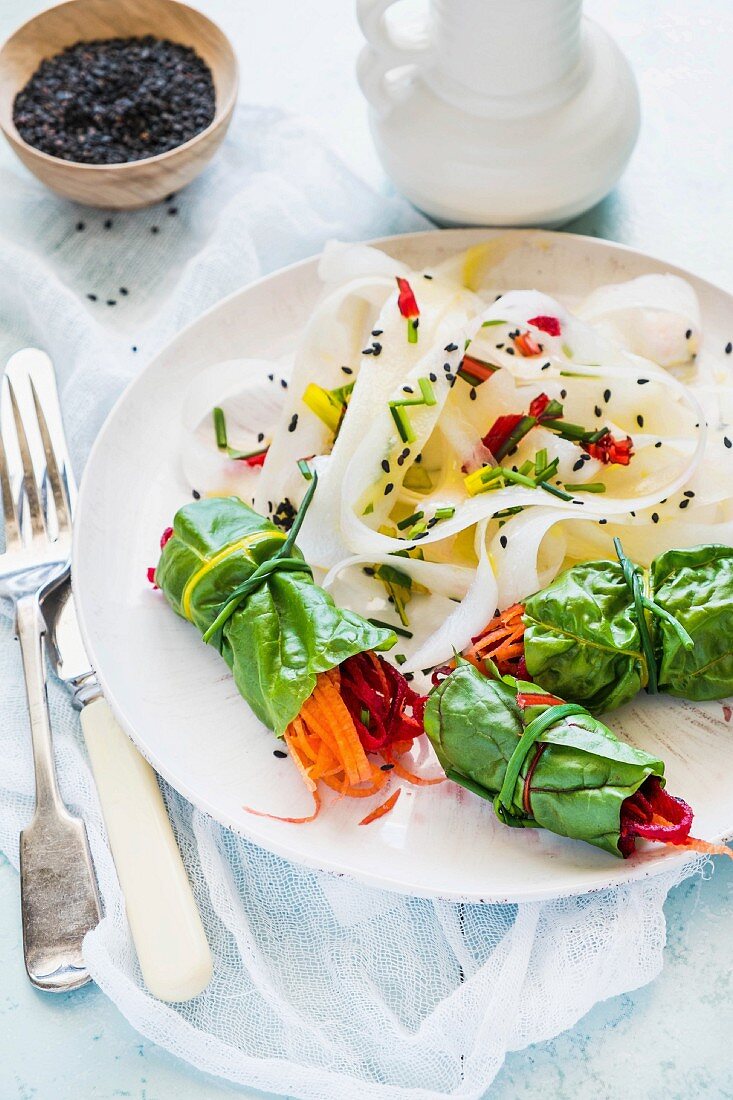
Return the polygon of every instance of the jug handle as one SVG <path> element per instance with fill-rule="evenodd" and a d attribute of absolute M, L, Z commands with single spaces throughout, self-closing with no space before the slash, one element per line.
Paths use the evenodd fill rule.
<path fill-rule="evenodd" d="M 413 66 L 428 55 L 429 48 L 426 28 L 418 28 L 410 35 L 404 34 L 398 38 L 392 34 L 385 18 L 386 11 L 400 0 L 357 0 L 357 20 L 368 44 L 360 53 L 357 64 L 357 77 L 362 91 L 370 105 L 381 114 L 388 113 L 398 98 L 395 88 L 389 86 L 385 78 L 391 70 Z"/>

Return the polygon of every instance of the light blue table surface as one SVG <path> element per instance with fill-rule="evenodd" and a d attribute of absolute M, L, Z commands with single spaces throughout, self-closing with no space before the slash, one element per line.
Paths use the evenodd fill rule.
<path fill-rule="evenodd" d="M 733 11 L 731 0 L 586 0 L 586 10 L 616 34 L 639 76 L 644 114 L 642 137 L 629 169 L 616 193 L 570 228 L 618 240 L 666 258 L 728 287 L 733 286 L 733 147 L 730 115 L 733 108 Z M 648 987 L 601 1004 L 561 1037 L 510 1055 L 489 1093 L 494 1100 L 636 1096 L 678 1098 L 733 1097 L 733 864 L 719 858 L 712 878 L 689 880 L 671 893 L 666 906 L 668 937 L 663 974 Z M 263 1097 L 202 1075 L 140 1037 L 94 986 L 59 998 L 38 994 L 26 981 L 22 962 L 17 875 L 0 855 L 0 1100 L 81 1100 L 118 1097 L 195 1100 L 232 1094 Z M 201 0 L 201 4 L 234 38 L 242 67 L 241 97 L 251 102 L 270 103 L 311 116 L 330 144 L 375 188 L 387 186 L 372 149 L 352 66 L 360 43 L 351 0 L 322 0 L 307 5 L 294 0 Z M 46 5 L 38 0 L 0 0 L 0 37 Z M 0 150 L 0 164 L 10 164 L 9 151 Z"/>

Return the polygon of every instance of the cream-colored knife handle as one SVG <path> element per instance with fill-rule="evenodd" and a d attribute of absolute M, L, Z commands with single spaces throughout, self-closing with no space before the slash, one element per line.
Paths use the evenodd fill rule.
<path fill-rule="evenodd" d="M 109 842 L 125 901 L 128 919 L 145 983 L 153 996 L 168 1002 L 186 1001 L 201 992 L 210 981 L 212 970 L 211 953 L 154 772 L 116 722 L 105 700 L 101 697 L 87 704 L 81 711 L 81 721 L 108 834 Z"/>

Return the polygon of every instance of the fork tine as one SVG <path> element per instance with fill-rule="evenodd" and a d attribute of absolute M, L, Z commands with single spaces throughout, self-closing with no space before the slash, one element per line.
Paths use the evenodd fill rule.
<path fill-rule="evenodd" d="M 29 507 L 32 539 L 45 538 L 45 526 L 38 486 L 36 482 L 30 448 L 14 390 L 12 384 L 8 378 L 7 382 L 15 425 L 17 438 L 23 469 L 23 483 Z"/>
<path fill-rule="evenodd" d="M 56 511 L 59 534 L 68 531 L 71 526 L 70 508 L 66 492 L 65 481 L 60 472 L 56 455 L 44 412 L 32 378 L 28 377 L 45 454 L 47 478 L 50 483 Z"/>
<path fill-rule="evenodd" d="M 5 530 L 5 547 L 6 551 L 19 549 L 22 545 L 21 535 L 18 517 L 16 511 L 11 488 L 5 451 L 1 435 L 0 437 L 0 491 L 2 495 Z"/>

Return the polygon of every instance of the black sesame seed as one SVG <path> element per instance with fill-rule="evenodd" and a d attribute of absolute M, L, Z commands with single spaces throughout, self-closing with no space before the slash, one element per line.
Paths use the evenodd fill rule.
<path fill-rule="evenodd" d="M 690 339 L 692 335 L 692 331 L 691 329 L 687 329 L 685 333 L 685 336 L 686 340 Z"/>
<path fill-rule="evenodd" d="M 104 221 L 103 226 L 105 230 L 108 230 L 112 228 L 113 224 L 113 220 L 109 218 Z"/>
<path fill-rule="evenodd" d="M 728 342 L 725 347 L 725 353 L 729 355 L 733 350 L 733 343 L 729 342 Z"/>
<path fill-rule="evenodd" d="M 498 350 L 502 350 L 505 346 L 504 342 L 500 342 L 495 345 L 496 349 Z"/>
<path fill-rule="evenodd" d="M 501 535 L 500 538 L 500 545 L 505 549 L 508 543 L 507 537 L 505 535 Z"/>
<path fill-rule="evenodd" d="M 506 354 L 508 355 L 512 355 L 512 357 L 515 353 L 515 352 L 513 348 L 506 348 Z"/>
<path fill-rule="evenodd" d="M 689 498 L 688 498 L 681 500 L 679 503 L 679 509 L 683 509 L 687 508 L 690 502 Z"/>
<path fill-rule="evenodd" d="M 127 288 L 125 287 L 120 287 L 119 289 L 119 293 L 123 296 L 127 296 L 129 292 Z"/>
<path fill-rule="evenodd" d="M 274 374 L 271 373 L 267 376 L 269 381 L 274 381 Z"/>
<path fill-rule="evenodd" d="M 643 428 L 644 424 L 644 419 L 642 415 L 638 414 L 636 418 L 637 425 L 641 428 Z"/>
<path fill-rule="evenodd" d="M 374 354 L 374 350 L 372 346 L 364 349 L 363 348 L 361 354 L 365 356 Z"/>
<path fill-rule="evenodd" d="M 427 280 L 432 280 L 433 278 L 434 277 L 430 274 L 423 274 L 423 278 Z"/>
<path fill-rule="evenodd" d="M 380 770 L 387 772 L 393 770 L 395 765 L 391 763 L 386 763 L 380 766 Z"/>
<path fill-rule="evenodd" d="M 646 378 L 638 378 L 637 380 L 637 384 L 642 385 L 647 384 L 650 380 Z"/>
<path fill-rule="evenodd" d="M 470 391 L 470 400 L 475 401 L 477 397 L 475 388 L 472 387 Z"/>
<path fill-rule="evenodd" d="M 436 517 L 432 517 L 427 523 L 427 528 L 430 529 L 436 525 L 438 521 Z"/>
<path fill-rule="evenodd" d="M 691 490 L 686 490 L 683 495 L 686 497 L 690 498 L 694 498 L 695 494 L 695 492 Z"/>
<path fill-rule="evenodd" d="M 397 465 L 400 467 L 404 466 L 403 465 L 405 460 L 403 456 L 401 454 L 397 459 Z"/>
<path fill-rule="evenodd" d="M 454 343 L 449 343 L 449 344 L 445 346 L 444 350 L 447 352 L 452 352 L 456 350 L 458 350 L 458 346 Z"/>
<path fill-rule="evenodd" d="M 177 215 L 178 211 L 178 207 L 170 207 L 167 212 L 169 216 L 173 216 Z"/>
<path fill-rule="evenodd" d="M 409 447 L 405 447 L 401 453 L 400 457 L 404 460 L 409 456 L 410 452 Z M 421 456 L 418 456 L 417 461 L 421 461 Z"/>
<path fill-rule="evenodd" d="M 551 365 L 550 362 L 546 362 L 541 366 L 541 370 L 544 371 L 549 369 Z"/>
<path fill-rule="evenodd" d="M 298 420 L 298 414 L 294 413 L 292 416 L 288 426 L 288 431 L 291 433 L 295 431 L 297 426 Z"/>
<path fill-rule="evenodd" d="M 584 464 L 583 460 L 582 458 L 575 462 L 572 468 L 574 473 L 582 469 Z"/>
<path fill-rule="evenodd" d="M 561 398 L 564 399 L 567 397 L 567 390 L 565 389 L 561 389 L 560 394 Z"/>
<path fill-rule="evenodd" d="M 284 751 L 276 748 L 273 752 L 273 756 L 279 759 L 286 759 L 288 754 Z"/>
<path fill-rule="evenodd" d="M 260 432 L 257 437 L 258 442 L 263 442 L 264 438 L 264 433 Z"/>
<path fill-rule="evenodd" d="M 151 226 L 150 233 L 155 234 L 159 233 L 159 227 L 157 226 Z"/>
<path fill-rule="evenodd" d="M 364 574 L 371 577 L 375 577 L 375 569 L 369 566 L 365 566 L 363 569 Z"/>
<path fill-rule="evenodd" d="M 202 497 L 201 496 L 200 492 L 195 489 L 192 490 L 192 495 L 193 499 L 198 500 Z"/>
<path fill-rule="evenodd" d="M 371 334 L 373 337 L 377 337 L 383 334 L 383 330 L 379 329 L 380 330 L 373 330 L 372 329 Z"/>
<path fill-rule="evenodd" d="M 611 397 L 611 390 L 609 389 L 605 389 L 604 392 L 603 397 L 605 402 L 608 403 Z"/>
<path fill-rule="evenodd" d="M 386 473 L 390 473 L 390 465 L 388 459 L 383 459 L 381 462 L 381 466 L 382 470 Z"/>
<path fill-rule="evenodd" d="M 411 682 L 414 678 L 414 674 L 409 672 L 404 674 L 404 678 L 406 681 Z"/>
<path fill-rule="evenodd" d="M 447 362 L 443 364 L 443 368 L 446 373 L 450 374 L 452 370 L 451 364 Z"/>
<path fill-rule="evenodd" d="M 175 193 L 171 193 L 165 197 L 164 201 L 165 203 L 169 203 L 174 200 L 175 194 Z"/>
<path fill-rule="evenodd" d="M 402 388 L 405 393 L 409 394 L 413 394 L 414 392 L 413 388 L 408 385 L 404 385 Z"/>
<path fill-rule="evenodd" d="M 652 522 L 656 524 L 657 523 L 659 522 L 659 517 L 658 513 L 654 512 L 651 516 Z"/>
<path fill-rule="evenodd" d="M 628 514 L 634 518 L 636 517 L 636 512 L 632 510 L 632 511 L 628 512 L 630 513 Z"/>
<path fill-rule="evenodd" d="M 80 221 L 76 223 L 76 227 L 75 227 L 77 231 L 83 231 L 85 228 L 85 223 L 82 221 Z"/>
<path fill-rule="evenodd" d="M 662 444 L 662 440 L 655 442 L 654 447 L 657 449 L 661 448 Z"/>
<path fill-rule="evenodd" d="M 393 490 L 394 488 L 394 484 L 390 482 L 385 486 L 384 493 L 385 496 L 390 494 Z"/>
<path fill-rule="evenodd" d="M 600 407 L 596 405 L 594 408 L 594 412 L 596 417 L 601 417 L 602 415 L 602 411 Z"/>
<path fill-rule="evenodd" d="M 96 294 L 92 293 L 87 293 L 87 298 L 92 301 L 97 301 L 98 296 Z"/>
<path fill-rule="evenodd" d="M 117 304 L 115 299 L 107 299 L 105 303 L 109 306 L 114 306 Z"/>
<path fill-rule="evenodd" d="M 422 461 L 422 455 L 421 453 L 416 456 L 415 461 L 416 464 L 420 464 Z M 405 453 L 406 457 L 409 454 L 409 450 L 406 450 Z"/>
<path fill-rule="evenodd" d="M 605 525 L 607 522 L 608 521 L 604 518 L 598 520 L 599 525 Z"/>
<path fill-rule="evenodd" d="M 347 366 L 342 366 L 341 369 L 344 374 L 349 375 L 353 374 L 353 369 Z"/>
<path fill-rule="evenodd" d="M 723 439 L 724 444 L 726 448 L 730 449 L 733 445 L 733 444 L 729 438 L 729 437 L 725 436 Z"/>
<path fill-rule="evenodd" d="M 375 341 L 372 346 L 373 354 L 375 357 L 380 355 L 382 351 L 382 347 L 381 343 Z"/>
<path fill-rule="evenodd" d="M 280 380 L 280 384 L 282 388 L 286 389 L 288 388 L 288 384 L 287 380 L 283 378 L 283 379 Z"/>
<path fill-rule="evenodd" d="M 429 375 L 429 380 L 434 383 L 437 382 L 437 376 L 434 372 L 430 372 Z"/>

